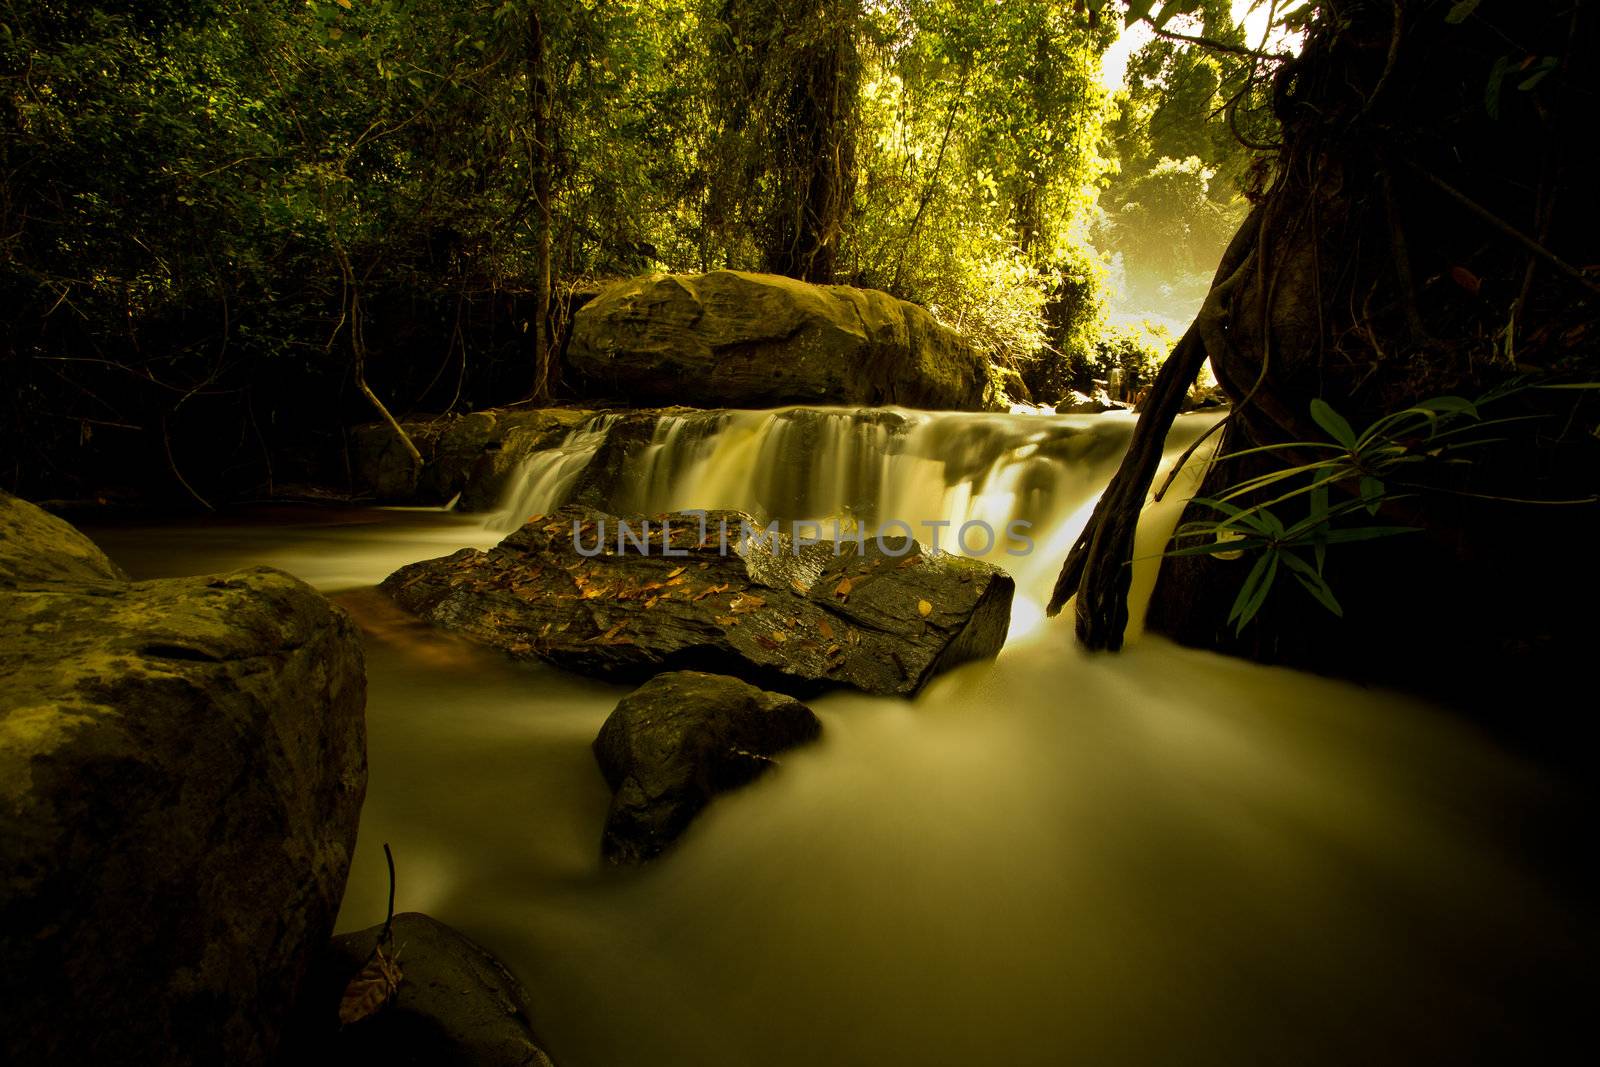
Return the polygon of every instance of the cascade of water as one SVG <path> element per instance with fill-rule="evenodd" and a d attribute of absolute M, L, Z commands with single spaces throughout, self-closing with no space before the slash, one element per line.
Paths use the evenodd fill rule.
<path fill-rule="evenodd" d="M 487 523 L 490 528 L 505 531 L 514 530 L 531 515 L 548 513 L 566 502 L 576 482 L 606 438 L 619 416 L 613 413 L 605 413 L 590 418 L 570 431 L 557 447 L 529 454 L 510 479 L 500 508 Z"/>
<path fill-rule="evenodd" d="M 729 508 L 749 512 L 761 521 L 817 521 L 830 533 L 833 523 L 898 533 L 902 524 L 922 541 L 1002 564 L 1029 587 L 1058 565 L 1126 447 L 1134 421 L 1127 416 L 1050 416 L 871 409 L 788 408 L 766 411 L 717 411 L 662 415 L 655 423 L 648 443 L 623 460 L 613 484 L 602 487 L 606 506 L 614 512 L 650 514 L 696 508 Z M 495 519 L 503 529 L 562 504 L 618 419 L 604 414 L 573 431 L 559 448 L 530 456 L 507 497 L 509 504 Z M 1212 420 L 1203 418 L 1180 422 L 1172 443 L 1180 446 Z M 1024 529 L 1031 549 L 1023 557 L 1007 530 Z M 977 523 L 963 540 L 962 527 Z"/>

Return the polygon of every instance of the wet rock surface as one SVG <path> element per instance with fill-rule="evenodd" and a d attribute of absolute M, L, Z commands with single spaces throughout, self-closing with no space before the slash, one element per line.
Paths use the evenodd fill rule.
<path fill-rule="evenodd" d="M 488 951 L 449 926 L 419 912 L 395 915 L 387 952 L 397 958 L 401 979 L 390 1002 L 362 1020 L 341 1026 L 338 1009 L 345 990 L 372 957 L 383 924 L 334 938 L 316 963 L 297 1006 L 294 1030 L 278 1060 L 284 1066 L 416 1065 L 420 1067 L 552 1067 L 533 1032 L 528 997 L 520 982 Z"/>
<path fill-rule="evenodd" d="M 797 547 L 784 531 L 768 539 L 761 526 L 740 512 L 709 512 L 702 530 L 699 513 L 619 518 L 573 504 L 528 522 L 487 553 L 472 549 L 401 568 L 379 587 L 401 605 L 426 620 L 522 658 L 538 658 L 579 673 L 620 680 L 642 679 L 667 670 L 698 670 L 732 675 L 761 686 L 802 694 L 840 685 L 880 694 L 913 694 L 941 670 L 999 652 L 1007 633 L 1014 583 L 1008 574 L 983 562 L 929 551 L 911 538 L 853 539 Z M 636 537 L 648 528 L 649 543 L 622 538 L 620 522 Z"/>
<path fill-rule="evenodd" d="M 349 617 L 299 580 L 265 567 L 207 577 L 131 582 L 71 526 L 0 492 L 0 750 L 0 1058 L 13 1063 L 256 1064 L 270 1056 L 311 955 L 327 940 L 344 888 L 366 782 L 363 658 Z"/>
<path fill-rule="evenodd" d="M 822 726 L 810 709 L 792 697 L 759 689 L 736 678 L 691 671 L 662 673 L 622 699 L 603 725 L 592 747 L 613 797 L 602 839 L 602 856 L 611 864 L 628 865 L 646 862 L 665 850 L 716 795 L 743 786 L 776 766 L 775 755 L 818 737 Z"/>

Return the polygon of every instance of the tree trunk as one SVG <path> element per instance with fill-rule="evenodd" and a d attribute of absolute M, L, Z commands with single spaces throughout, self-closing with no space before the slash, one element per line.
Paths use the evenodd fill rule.
<path fill-rule="evenodd" d="M 1051 609 L 1077 595 L 1077 633 L 1089 648 L 1116 649 L 1122 642 L 1133 528 L 1182 393 L 1204 354 L 1234 404 L 1219 455 L 1263 445 L 1329 439 L 1310 416 L 1310 401 L 1321 396 L 1359 430 L 1382 415 L 1444 393 L 1473 397 L 1532 368 L 1593 381 L 1597 282 L 1579 266 L 1595 261 L 1596 217 L 1565 158 L 1578 130 L 1575 112 L 1593 106 L 1592 19 L 1580 6 L 1486 0 L 1460 25 L 1444 21 L 1447 6 L 1342 1 L 1322 4 L 1302 54 L 1273 75 L 1274 99 L 1284 133 L 1272 186 L 1236 238 L 1203 311 L 1163 371 L 1128 454 L 1062 574 Z M 1329 578 L 1346 609 L 1340 622 L 1287 581 L 1254 623 L 1237 635 L 1225 619 L 1244 576 L 1236 563 L 1207 556 L 1166 560 L 1147 624 L 1187 642 L 1340 673 L 1413 680 L 1476 655 L 1483 664 L 1531 647 L 1553 655 L 1568 642 L 1551 623 L 1575 596 L 1597 593 L 1592 567 L 1573 577 L 1561 556 L 1600 535 L 1594 507 L 1516 505 L 1505 499 L 1582 500 L 1595 492 L 1594 394 L 1528 390 L 1490 414 L 1526 415 L 1530 421 L 1425 487 L 1393 492 L 1376 521 L 1420 526 L 1423 534 L 1329 549 Z M 1265 468 L 1265 457 L 1214 464 L 1200 493 L 1214 496 Z"/>
<path fill-rule="evenodd" d="M 764 269 L 815 283 L 830 283 L 835 279 L 838 249 L 855 182 L 854 134 L 860 67 L 856 46 L 857 0 L 827 0 L 809 13 L 770 119 L 772 170 L 779 186 L 767 226 Z"/>
<path fill-rule="evenodd" d="M 552 115 L 553 96 L 548 59 L 548 45 L 541 14 L 536 3 L 529 9 L 525 60 L 531 131 L 530 166 L 530 195 L 533 201 L 536 224 L 534 311 L 530 331 L 533 348 L 533 378 L 529 399 L 539 402 L 549 401 L 553 374 L 550 310 L 553 284 L 552 266 L 553 175 L 555 151 Z"/>

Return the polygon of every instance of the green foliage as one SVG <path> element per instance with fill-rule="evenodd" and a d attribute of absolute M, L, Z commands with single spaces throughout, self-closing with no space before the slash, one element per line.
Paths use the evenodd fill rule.
<path fill-rule="evenodd" d="M 1246 197 L 1261 180 L 1260 154 L 1245 144 L 1271 144 L 1276 132 L 1258 60 L 1176 40 L 1156 38 L 1129 58 L 1125 89 L 1116 95 L 1116 113 L 1107 124 L 1108 153 L 1116 163 L 1101 200 L 1105 218 L 1097 242 L 1120 259 L 1126 296 L 1136 306 L 1148 309 L 1199 305 L 1221 252 L 1247 211 Z M 1233 21 L 1231 5 L 1223 0 L 1163 6 L 1154 21 L 1164 24 L 1179 14 L 1190 15 L 1172 27 L 1239 50 L 1256 47 Z"/>
<path fill-rule="evenodd" d="M 1141 346 L 1103 332 L 1107 262 L 1090 244 L 1097 192 L 1114 170 L 1133 173 L 1131 117 L 1108 136 L 1111 101 L 1099 83 L 1100 60 L 1116 29 L 1064 0 L 908 0 L 894 4 L 836 0 L 167 0 L 158 3 L 0 0 L 0 295 L 10 313 L 0 329 L 6 429 L 21 468 L 42 468 L 74 448 L 168 464 L 268 464 L 293 427 L 369 417 L 353 385 L 356 364 L 395 409 L 450 410 L 528 395 L 531 337 L 559 337 L 570 289 L 594 280 L 658 270 L 771 269 L 886 290 L 923 304 L 1035 384 L 1077 385 L 1118 363 L 1136 381 L 1150 366 Z M 1201 151 L 1199 168 L 1153 164 L 1115 208 L 1196 227 L 1196 191 L 1163 191 L 1217 168 Z M 1160 119 L 1169 89 L 1153 76 L 1140 104 Z"/>
<path fill-rule="evenodd" d="M 1328 547 L 1418 531 L 1418 527 L 1387 524 L 1344 525 L 1346 518 L 1375 518 L 1387 503 L 1435 490 L 1428 479 L 1443 469 L 1470 465 L 1471 451 L 1500 443 L 1505 427 L 1537 419 L 1538 414 L 1484 418 L 1483 407 L 1533 387 L 1529 380 L 1514 379 L 1473 400 L 1457 396 L 1436 397 L 1380 417 L 1358 433 L 1345 418 L 1319 397 L 1311 402 L 1310 415 L 1327 439 L 1296 441 L 1247 449 L 1219 458 L 1218 463 L 1249 456 L 1284 454 L 1300 461 L 1241 481 L 1214 498 L 1196 498 L 1192 503 L 1211 509 L 1218 517 L 1182 523 L 1167 555 L 1255 556 L 1255 561 L 1239 590 L 1228 619 L 1240 632 L 1258 614 L 1280 573 L 1290 574 L 1315 600 L 1337 616 L 1344 613 L 1324 575 Z M 1304 516 L 1291 521 L 1284 516 L 1285 506 L 1306 507 Z M 1544 387 L 1594 389 L 1590 383 Z M 1517 501 L 1521 503 L 1570 503 L 1565 501 Z"/>
<path fill-rule="evenodd" d="M 1067 4 L 1033 0 L 999 6 L 982 0 L 918 0 L 901 6 L 877 6 L 868 20 L 855 212 L 841 253 L 840 268 L 851 283 L 883 289 L 924 304 L 975 338 L 999 361 L 1025 370 L 1099 314 L 1098 284 L 1105 270 L 1087 246 L 1084 224 L 1104 162 L 1099 151 L 1106 96 L 1098 81 L 1100 57 L 1114 35 L 1109 26 L 1092 27 Z"/>

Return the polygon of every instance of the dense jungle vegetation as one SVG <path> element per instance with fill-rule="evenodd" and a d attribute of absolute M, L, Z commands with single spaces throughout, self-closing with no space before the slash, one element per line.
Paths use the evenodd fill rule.
<path fill-rule="evenodd" d="M 655 271 L 694 272 L 730 267 L 880 289 L 926 306 L 1022 375 L 1041 401 L 1121 365 L 1143 385 L 1171 339 L 1138 323 L 1141 313 L 1197 304 L 1220 251 L 1266 176 L 1257 151 L 1274 127 L 1253 49 L 1221 0 L 1167 6 L 1193 11 L 1128 55 L 1124 88 L 1102 85 L 1102 55 L 1114 45 L 1124 19 L 1061 0 L 481 0 L 105 0 L 0 2 L 0 394 L 5 486 L 64 497 L 137 482 L 179 501 L 269 494 L 338 449 L 345 424 L 375 418 L 372 401 L 399 413 L 440 413 L 564 395 L 558 355 L 574 304 L 603 280 Z M 1135 311 L 1110 324 L 1108 300 Z"/>

